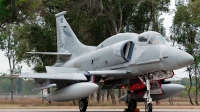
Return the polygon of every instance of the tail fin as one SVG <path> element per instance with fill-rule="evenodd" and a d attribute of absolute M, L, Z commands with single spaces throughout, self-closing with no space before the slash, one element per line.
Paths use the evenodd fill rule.
<path fill-rule="evenodd" d="M 66 11 L 62 11 L 64 12 L 61 12 L 55 15 L 56 19 L 57 33 L 57 51 L 59 52 L 63 52 L 70 51 L 68 52 L 72 53 L 72 57 L 76 57 L 85 53 L 94 49 L 95 48 L 91 46 L 87 46 L 81 43 L 76 36 L 69 25 L 64 17 L 64 16 L 66 13 Z"/>

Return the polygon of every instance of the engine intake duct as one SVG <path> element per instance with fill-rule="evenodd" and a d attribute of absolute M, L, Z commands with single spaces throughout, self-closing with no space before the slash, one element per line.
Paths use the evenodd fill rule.
<path fill-rule="evenodd" d="M 94 62 L 98 69 L 99 68 L 109 66 L 120 64 L 130 61 L 131 59 L 134 46 L 134 43 L 132 41 L 124 40 L 126 41 L 122 41 L 106 47 L 104 48 L 102 48 L 98 50 L 94 53 L 93 58 L 95 60 Z"/>
<path fill-rule="evenodd" d="M 122 43 L 121 50 L 121 55 L 122 57 L 126 62 L 130 60 L 131 58 L 134 45 L 132 41 L 128 41 L 130 42 L 127 42 L 123 44 Z"/>

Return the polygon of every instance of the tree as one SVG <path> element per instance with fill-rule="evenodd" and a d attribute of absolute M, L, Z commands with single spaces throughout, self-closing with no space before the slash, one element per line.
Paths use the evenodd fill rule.
<path fill-rule="evenodd" d="M 56 58 L 55 56 L 41 55 L 34 55 L 36 56 L 26 54 L 27 51 L 38 52 L 56 52 L 56 43 L 55 32 L 52 32 L 52 28 L 49 26 L 41 26 L 35 23 L 30 24 L 32 25 L 26 24 L 25 24 L 21 27 L 18 28 L 17 31 L 15 38 L 19 41 L 21 50 L 21 54 L 18 54 L 18 57 L 20 57 L 20 59 L 28 63 L 28 64 L 33 63 L 35 64 L 34 70 L 38 72 L 44 72 L 45 70 L 45 66 L 49 66 L 54 64 L 56 60 Z"/>
<path fill-rule="evenodd" d="M 55 19 L 51 18 L 55 18 L 55 14 L 59 11 L 63 9 L 59 7 L 64 7 L 68 1 L 64 0 L 59 1 L 53 0 L 44 0 L 36 7 L 37 11 L 33 12 L 33 15 L 25 21 L 24 21 L 22 25 L 20 25 L 16 31 L 18 32 L 15 36 L 18 41 L 19 41 L 21 50 L 21 54 L 16 55 L 22 60 L 25 61 L 28 65 L 33 64 L 34 66 L 34 70 L 37 72 L 46 72 L 45 66 L 49 66 L 53 65 L 56 61 L 56 56 L 42 55 L 30 55 L 24 54 L 28 51 L 37 52 L 56 52 L 57 47 L 56 46 L 56 24 Z"/>
<path fill-rule="evenodd" d="M 31 16 L 29 15 L 35 14 L 32 12 L 34 12 L 38 9 L 35 9 L 39 6 L 37 5 L 40 5 L 40 1 L 38 0 L 0 0 L 0 29 L 3 28 L 8 24 L 19 23 L 25 20 L 29 17 Z"/>
<path fill-rule="evenodd" d="M 15 72 L 16 68 L 16 65 L 20 62 L 16 56 L 16 55 L 19 51 L 18 47 L 18 43 L 13 37 L 13 31 L 15 30 L 13 30 L 15 26 L 13 25 L 6 25 L 6 29 L 4 30 L 5 31 L 0 33 L 1 34 L 0 37 L 1 37 L 0 46 L 1 50 L 4 50 L 5 52 L 5 56 L 7 57 L 9 64 L 10 72 L 11 90 L 11 102 L 14 103 L 13 96 L 13 82 L 14 76 L 13 76 Z"/>
<path fill-rule="evenodd" d="M 170 0 L 145 0 L 138 3 L 137 7 L 135 7 L 135 11 L 133 11 L 132 17 L 129 17 L 129 21 L 131 26 L 132 26 L 131 31 L 138 33 L 141 33 L 145 31 L 149 31 L 150 30 L 159 32 L 163 35 L 165 35 L 165 29 L 162 23 L 164 19 L 162 18 L 159 19 L 159 17 L 164 11 L 165 13 L 169 12 L 169 8 Z"/>
<path fill-rule="evenodd" d="M 173 22 L 173 27 L 172 25 L 171 30 L 172 34 L 171 37 L 178 45 L 179 43 L 179 48 L 183 49 L 184 50 L 190 54 L 193 55 L 194 59 L 194 63 L 187 67 L 187 69 L 189 73 L 190 82 L 190 86 L 188 90 L 188 94 L 190 101 L 191 104 L 193 105 L 192 99 L 190 93 L 190 92 L 192 85 L 192 75 L 194 71 L 194 73 L 196 80 L 196 92 L 195 101 L 196 105 L 199 105 L 198 100 L 197 90 L 198 92 L 198 78 L 197 69 L 199 64 L 199 60 L 200 56 L 198 51 L 199 41 L 199 31 L 200 21 L 198 17 L 199 17 L 200 11 L 198 8 L 200 5 L 200 1 L 195 0 L 191 1 L 187 4 L 184 4 L 184 2 L 178 1 L 177 4 L 177 11 L 175 12 L 175 16 Z"/>
<path fill-rule="evenodd" d="M 11 82 L 10 88 L 11 96 L 11 100 L 12 104 L 14 101 L 13 97 L 14 81 L 15 77 L 14 74 L 18 74 L 21 73 L 22 66 L 18 66 L 17 64 L 19 64 L 21 62 L 16 56 L 17 53 L 21 53 L 20 52 L 18 44 L 19 45 L 18 43 L 13 37 L 15 25 L 8 25 L 10 26 L 6 26 L 6 30 L 5 28 L 3 33 L 2 31 L 0 34 L 1 39 L 0 42 L 0 49 L 3 50 L 4 50 L 5 54 L 6 58 L 7 57 L 9 64 L 10 76 L 5 76 L 10 79 L 10 84 Z M 18 88 L 19 92 L 18 90 L 19 93 L 21 89 L 20 85 L 20 82 L 18 83 L 19 89 Z"/>
<path fill-rule="evenodd" d="M 11 78 L 10 76 L 11 86 L 11 101 L 13 104 L 13 76 L 12 76 L 15 72 L 16 66 L 20 61 L 19 62 L 19 57 L 15 56 L 20 52 L 20 50 L 16 48 L 18 47 L 19 43 L 14 39 L 13 34 L 15 26 L 23 21 L 29 17 L 30 16 L 27 16 L 32 14 L 31 12 L 34 10 L 38 3 L 37 1 L 27 0 L 15 1 L 17 0 L 0 0 L 0 15 L 1 13 L 0 20 L 0 48 L 5 51 L 5 55 L 8 59 L 9 63 Z"/>

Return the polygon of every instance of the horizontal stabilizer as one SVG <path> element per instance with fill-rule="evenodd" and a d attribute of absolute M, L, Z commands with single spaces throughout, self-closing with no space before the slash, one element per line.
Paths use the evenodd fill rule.
<path fill-rule="evenodd" d="M 76 72 L 77 73 L 30 73 L 20 74 L 19 77 L 22 78 L 28 78 L 43 79 L 48 79 L 63 80 L 78 80 L 87 81 L 87 79 L 84 75 L 84 74 Z"/>
<path fill-rule="evenodd" d="M 56 86 L 56 84 L 50 84 L 46 85 L 36 88 L 35 88 L 31 91 L 38 91 L 39 90 L 51 88 Z"/>
<path fill-rule="evenodd" d="M 25 53 L 34 54 L 38 54 L 51 55 L 69 55 L 70 57 L 71 53 L 69 52 L 27 52 Z"/>

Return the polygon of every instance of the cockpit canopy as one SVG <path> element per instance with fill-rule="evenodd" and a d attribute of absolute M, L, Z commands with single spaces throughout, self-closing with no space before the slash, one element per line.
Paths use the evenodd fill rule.
<path fill-rule="evenodd" d="M 155 45 L 158 44 L 165 44 L 166 42 L 161 34 L 153 31 L 146 31 L 148 32 L 141 33 L 138 38 L 138 41 L 142 43 L 151 44 Z"/>

